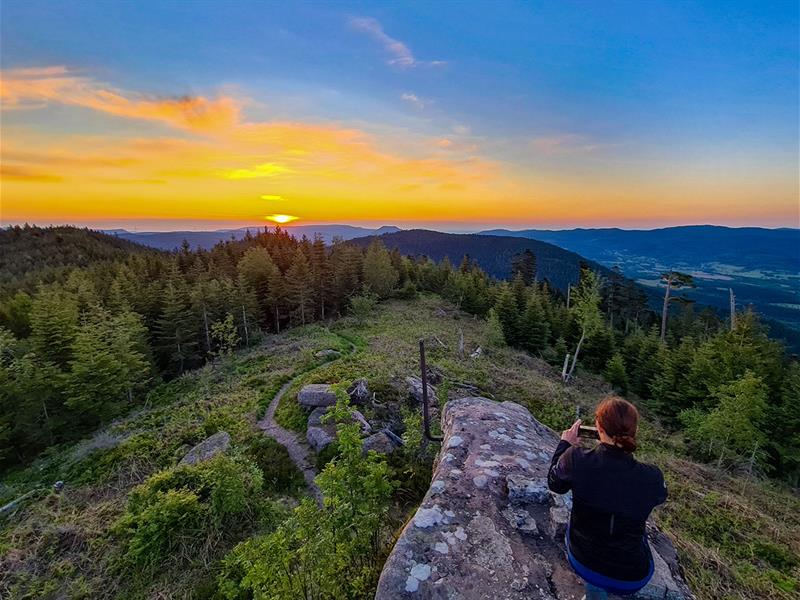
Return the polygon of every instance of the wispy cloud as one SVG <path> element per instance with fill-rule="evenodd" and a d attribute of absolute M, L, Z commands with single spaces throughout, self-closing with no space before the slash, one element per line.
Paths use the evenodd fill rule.
<path fill-rule="evenodd" d="M 420 60 L 415 57 L 409 47 L 404 43 L 388 35 L 384 30 L 380 22 L 373 18 L 367 17 L 352 17 L 349 24 L 356 30 L 364 33 L 383 46 L 386 51 L 391 57 L 387 63 L 398 68 L 405 69 L 425 66 L 429 67 L 444 66 L 447 62 L 438 60 L 430 61 Z"/>
<path fill-rule="evenodd" d="M 36 108 L 51 102 L 84 107 L 119 116 L 161 122 L 177 128 L 198 132 L 209 132 L 228 128 L 239 120 L 240 107 L 237 101 L 229 97 L 210 99 L 200 96 L 183 96 L 164 98 L 155 98 L 137 94 L 126 93 L 71 71 L 62 66 L 34 69 L 13 69 L 0 72 L 0 101 L 4 109 Z"/>
<path fill-rule="evenodd" d="M 401 99 L 411 105 L 420 110 L 433 103 L 431 100 L 424 99 L 413 93 L 407 92 L 401 95 Z"/>
<path fill-rule="evenodd" d="M 580 134 L 567 133 L 558 135 L 537 137 L 533 138 L 530 142 L 530 146 L 539 153 L 550 155 L 587 154 L 610 148 L 616 146 L 617 144 L 599 142 Z"/>

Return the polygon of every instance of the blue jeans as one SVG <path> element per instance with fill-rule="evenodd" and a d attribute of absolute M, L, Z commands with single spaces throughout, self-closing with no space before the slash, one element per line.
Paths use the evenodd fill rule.
<path fill-rule="evenodd" d="M 605 589 L 596 586 L 588 582 L 585 582 L 585 600 L 608 600 L 608 595 Z"/>
<path fill-rule="evenodd" d="M 620 595 L 627 595 L 635 593 L 644 587 L 652 577 L 654 572 L 654 564 L 651 556 L 649 570 L 645 578 L 637 582 L 616 580 L 594 571 L 577 561 L 571 552 L 569 540 L 569 526 L 565 535 L 565 541 L 568 561 L 577 575 L 585 581 L 586 600 L 606 600 L 608 592 Z M 647 544 L 647 540 L 643 538 L 642 543 Z"/>

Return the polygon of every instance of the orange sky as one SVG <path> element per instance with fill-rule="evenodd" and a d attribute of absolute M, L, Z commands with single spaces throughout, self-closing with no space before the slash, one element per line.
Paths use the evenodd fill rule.
<path fill-rule="evenodd" d="M 159 98 L 120 88 L 61 66 L 4 70 L 1 77 L 2 131 L 0 150 L 0 219 L 4 225 L 23 222 L 85 224 L 102 227 L 149 224 L 151 229 L 171 228 L 185 221 L 192 228 L 257 224 L 273 213 L 297 216 L 297 222 L 331 222 L 433 225 L 447 223 L 454 227 L 550 225 L 647 226 L 686 223 L 754 224 L 769 226 L 798 225 L 797 173 L 778 169 L 739 170 L 734 162 L 711 167 L 660 165 L 633 168 L 614 159 L 616 148 L 572 134 L 529 139 L 477 136 L 461 127 L 442 135 L 367 122 L 349 123 L 327 120 L 261 120 L 249 117 L 253 99 L 228 91 L 206 96 Z"/>

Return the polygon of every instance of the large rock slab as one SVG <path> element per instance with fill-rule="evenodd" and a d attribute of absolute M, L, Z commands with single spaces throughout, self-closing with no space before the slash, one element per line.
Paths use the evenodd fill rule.
<path fill-rule="evenodd" d="M 182 465 L 193 465 L 208 460 L 216 455 L 226 451 L 229 448 L 231 440 L 230 435 L 226 432 L 222 431 L 214 434 L 193 447 L 182 459 L 179 464 Z"/>
<path fill-rule="evenodd" d="M 435 466 L 431 486 L 417 512 L 404 529 L 385 564 L 377 589 L 376 600 L 414 599 L 483 600 L 561 600 L 581 598 L 584 592 L 582 582 L 573 572 L 566 560 L 563 535 L 571 506 L 571 497 L 550 494 L 545 483 L 550 459 L 559 439 L 554 432 L 534 419 L 525 408 L 514 403 L 499 403 L 483 398 L 471 397 L 451 401 L 444 407 L 443 424 L 444 438 Z M 676 556 L 667 538 L 651 527 L 650 537 L 659 536 L 652 544 L 658 572 L 649 586 L 632 598 L 653 598 L 688 599 L 691 594 L 678 573 L 677 564 L 661 556 Z"/>
<path fill-rule="evenodd" d="M 307 384 L 299 392 L 297 398 L 300 405 L 307 408 L 326 407 L 336 405 L 337 398 L 330 384 Z"/>

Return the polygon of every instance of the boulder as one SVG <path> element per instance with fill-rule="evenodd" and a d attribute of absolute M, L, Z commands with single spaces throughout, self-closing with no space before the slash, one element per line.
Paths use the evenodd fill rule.
<path fill-rule="evenodd" d="M 317 352 L 313 355 L 317 358 L 321 358 L 327 360 L 333 360 L 337 359 L 341 357 L 341 352 L 333 349 L 325 349 Z"/>
<path fill-rule="evenodd" d="M 355 380 L 348 388 L 347 392 L 351 400 L 354 405 L 365 405 L 370 401 L 371 397 L 368 387 L 368 381 L 364 378 Z"/>
<path fill-rule="evenodd" d="M 193 465 L 207 460 L 218 454 L 226 451 L 230 446 L 231 438 L 227 432 L 222 431 L 214 434 L 204 440 L 192 448 L 180 461 L 179 465 Z"/>
<path fill-rule="evenodd" d="M 547 490 L 546 476 L 559 436 L 532 417 L 524 407 L 510 402 L 498 403 L 485 398 L 471 397 L 449 401 L 444 408 L 442 422 L 444 438 L 434 466 L 432 484 L 416 513 L 401 533 L 383 568 L 375 599 L 466 600 L 573 600 L 584 595 L 583 585 L 565 559 L 564 534 L 572 504 L 570 495 L 558 496 Z M 657 597 L 677 600 L 693 598 L 677 568 L 669 562 L 675 551 L 665 536 L 654 538 L 655 527 L 648 531 L 656 563 L 656 575 L 649 586 L 631 598 L 648 599 Z"/>
<path fill-rule="evenodd" d="M 336 404 L 337 398 L 330 384 L 307 384 L 298 393 L 297 398 L 300 405 L 307 408 L 324 407 L 332 406 Z"/>
<path fill-rule="evenodd" d="M 327 425 L 325 426 L 308 426 L 306 433 L 306 439 L 313 450 L 319 453 L 336 439 L 336 431 L 334 426 Z"/>
<path fill-rule="evenodd" d="M 413 376 L 408 376 L 405 380 L 408 392 L 417 402 L 421 404 L 423 400 L 423 391 L 422 381 L 419 377 Z M 428 382 L 427 388 L 429 405 L 432 409 L 438 406 L 438 400 L 436 394 L 436 388 Z"/>
<path fill-rule="evenodd" d="M 383 454 L 389 454 L 393 452 L 397 446 L 394 441 L 386 432 L 382 430 L 369 436 L 362 441 L 362 450 L 363 454 L 367 454 L 370 451 L 374 451 Z"/>
<path fill-rule="evenodd" d="M 327 422 L 323 423 L 322 418 L 327 412 L 329 407 L 317 407 L 309 415 L 306 434 L 306 438 L 310 446 L 318 453 L 322 450 L 336 439 L 336 424 L 332 422 Z M 371 426 L 360 411 L 352 410 L 352 420 L 360 425 L 362 435 L 371 433 Z"/>

